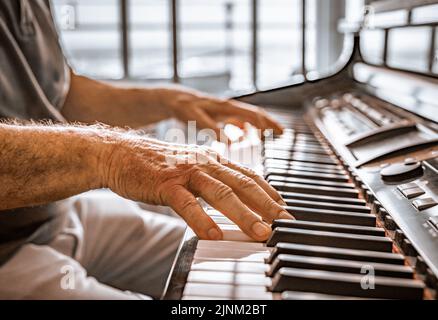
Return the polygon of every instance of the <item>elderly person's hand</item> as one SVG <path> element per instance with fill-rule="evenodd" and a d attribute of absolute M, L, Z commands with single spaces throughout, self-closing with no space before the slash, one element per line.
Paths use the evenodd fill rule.
<path fill-rule="evenodd" d="M 246 234 L 258 241 L 263 241 L 268 238 L 271 232 L 269 225 L 274 219 L 289 219 L 294 218 L 281 206 L 285 204 L 279 194 L 262 178 L 249 169 L 227 161 L 208 149 L 199 146 L 169 144 L 150 139 L 128 135 L 121 135 L 111 143 L 102 157 L 103 161 L 100 170 L 103 180 L 102 185 L 127 198 L 151 204 L 170 206 L 182 217 L 201 239 L 219 240 L 223 236 L 221 231 L 212 219 L 206 214 L 195 197 L 201 197 L 213 207 L 220 211 L 239 226 Z"/>
<path fill-rule="evenodd" d="M 170 110 L 172 116 L 186 123 L 188 121 L 196 121 L 197 125 L 200 129 L 213 129 L 219 140 L 220 134 L 221 124 L 233 124 L 243 129 L 245 123 L 249 123 L 263 132 L 265 130 L 273 130 L 274 135 L 283 133 L 283 127 L 266 113 L 262 108 L 235 100 L 229 100 L 221 99 L 206 95 L 196 91 L 185 90 L 178 93 L 172 94 L 172 98 L 166 104 Z"/>

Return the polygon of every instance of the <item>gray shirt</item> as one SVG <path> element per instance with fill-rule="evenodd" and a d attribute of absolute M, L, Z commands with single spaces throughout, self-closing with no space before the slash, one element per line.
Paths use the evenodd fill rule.
<path fill-rule="evenodd" d="M 5 118 L 64 121 L 60 111 L 70 86 L 69 69 L 59 44 L 57 32 L 52 18 L 49 0 L 0 0 L 0 118 Z M 5 261 L 24 243 L 29 241 L 38 242 L 46 242 L 56 225 L 53 220 L 61 220 L 60 206 L 62 202 L 41 206 L 0 212 L 0 264 Z"/>

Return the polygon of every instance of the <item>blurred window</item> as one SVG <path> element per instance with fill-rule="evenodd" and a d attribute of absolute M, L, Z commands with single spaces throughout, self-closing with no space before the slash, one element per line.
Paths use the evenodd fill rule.
<path fill-rule="evenodd" d="M 174 80 L 192 87 L 215 93 L 232 93 L 277 85 L 295 79 L 303 80 L 302 35 L 303 17 L 302 2 L 306 1 L 306 71 L 315 71 L 327 69 L 338 59 L 343 47 L 343 35 L 337 32 L 337 21 L 346 14 L 361 17 L 359 0 L 146 0 L 52 0 L 56 20 L 58 24 L 64 49 L 72 67 L 79 73 L 103 79 L 120 79 L 143 82 L 170 82 Z M 176 3 L 176 37 L 172 30 L 172 3 Z M 174 54 L 177 58 L 177 67 L 174 66 Z M 177 48 L 172 45 L 176 40 Z"/>

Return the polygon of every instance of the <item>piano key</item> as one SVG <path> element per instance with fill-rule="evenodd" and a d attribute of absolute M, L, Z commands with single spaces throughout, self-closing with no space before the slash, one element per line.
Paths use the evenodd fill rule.
<path fill-rule="evenodd" d="M 309 150 L 296 150 L 288 151 L 284 150 L 264 149 L 263 156 L 267 158 L 292 159 L 296 157 L 304 157 L 310 159 L 316 159 L 319 161 L 323 160 L 332 163 L 336 162 L 332 156 L 325 152 L 319 152 L 315 153 Z"/>
<path fill-rule="evenodd" d="M 346 171 L 341 170 L 337 169 L 327 169 L 321 168 L 307 167 L 300 165 L 292 164 L 270 163 L 269 164 L 265 163 L 264 168 L 265 173 L 268 169 L 287 170 L 293 170 L 303 172 L 319 174 L 320 173 L 325 174 L 346 175 Z"/>
<path fill-rule="evenodd" d="M 327 202 L 337 204 L 341 204 L 360 205 L 365 206 L 367 205 L 366 201 L 362 199 L 346 198 L 327 196 L 318 195 L 314 195 L 302 193 L 298 193 L 279 191 L 279 194 L 284 198 L 282 199 L 287 199 L 306 200 L 314 202 Z"/>
<path fill-rule="evenodd" d="M 326 159 L 318 157 L 313 157 L 301 155 L 291 155 L 293 156 L 287 155 L 277 155 L 273 156 L 265 156 L 267 160 L 268 159 L 277 159 L 282 160 L 295 161 L 306 162 L 314 164 L 323 164 L 336 165 L 337 163 L 332 159 Z"/>
<path fill-rule="evenodd" d="M 218 224 L 227 224 L 234 225 L 234 222 L 232 221 L 228 218 L 224 216 L 220 217 L 221 216 L 212 216 L 213 221 Z"/>
<path fill-rule="evenodd" d="M 305 207 L 309 208 L 320 209 L 340 211 L 354 212 L 363 213 L 367 213 L 367 214 L 371 213 L 371 209 L 369 207 L 365 206 L 352 205 L 327 202 L 316 202 L 303 200 L 289 199 L 284 199 L 287 206 Z"/>
<path fill-rule="evenodd" d="M 251 262 L 229 261 L 208 260 L 204 259 L 196 259 L 192 261 L 192 265 L 190 270 L 195 271 L 212 271 L 225 272 L 244 273 L 248 273 L 265 274 L 268 269 L 268 265 L 261 263 Z"/>
<path fill-rule="evenodd" d="M 423 295 L 424 285 L 421 281 L 408 279 L 402 279 L 374 276 L 373 281 L 374 288 L 364 289 L 364 275 L 357 275 L 353 274 L 324 271 L 297 269 L 293 268 L 282 268 L 277 273 L 272 282 L 272 286 L 269 289 L 274 292 L 280 292 L 289 290 L 296 291 L 312 292 L 324 294 L 353 296 L 371 298 L 394 299 L 422 299 Z"/>
<path fill-rule="evenodd" d="M 266 165 L 265 166 L 265 171 L 267 171 L 271 169 L 280 170 L 291 170 L 308 173 L 321 174 L 319 173 L 325 174 L 342 175 L 340 176 L 347 175 L 347 172 L 342 170 L 334 169 L 327 169 L 319 168 L 307 167 L 299 165 L 293 164 L 268 164 Z"/>
<path fill-rule="evenodd" d="M 286 291 L 281 294 L 281 300 L 308 300 L 312 301 L 333 300 L 365 300 L 365 298 L 353 297 L 344 296 L 336 295 L 331 295 L 314 293 L 304 292 L 288 291 Z"/>
<path fill-rule="evenodd" d="M 228 300 L 231 298 L 221 297 L 209 297 L 195 296 L 191 296 L 187 295 L 182 297 L 181 300 L 185 300 L 190 301 L 192 300 L 197 301 L 201 301 L 206 300 L 204 301 L 215 300 Z"/>
<path fill-rule="evenodd" d="M 272 175 L 267 178 L 267 181 L 270 183 L 275 181 L 280 182 L 299 184 L 303 184 L 308 185 L 306 184 L 321 186 L 325 186 L 341 188 L 349 188 L 354 189 L 355 185 L 352 183 L 345 183 L 339 182 L 325 181 L 310 179 L 296 178 L 292 177 L 288 177 L 277 175 Z"/>
<path fill-rule="evenodd" d="M 375 227 L 376 225 L 376 217 L 371 214 L 358 213 L 354 213 L 339 211 L 305 208 L 296 207 L 292 207 L 286 206 L 285 209 L 294 216 L 296 220 L 327 223 L 364 226 Z"/>
<path fill-rule="evenodd" d="M 240 229 L 237 225 L 223 224 L 218 224 L 219 227 L 222 231 L 223 236 L 222 240 L 228 241 L 245 242 L 255 242 L 255 240 L 250 237 L 240 230 Z"/>
<path fill-rule="evenodd" d="M 327 271 L 357 274 L 363 274 L 365 269 L 363 268 L 372 268 L 376 276 L 380 276 L 411 279 L 413 278 L 413 269 L 408 266 L 363 262 L 315 257 L 299 256 L 294 255 L 280 254 L 271 265 L 267 274 L 268 276 L 272 277 L 276 274 L 278 270 L 284 267 Z"/>
<path fill-rule="evenodd" d="M 264 149 L 266 158 L 277 158 L 277 154 L 282 156 L 280 158 L 287 157 L 292 158 L 295 156 L 300 156 L 314 158 L 318 159 L 331 160 L 336 162 L 336 158 L 330 150 L 322 149 L 317 146 L 308 144 L 304 145 L 304 144 L 300 145 L 299 143 L 295 143 L 293 149 L 291 151 L 278 149 L 277 150 L 273 149 Z M 315 153 L 311 152 L 314 149 L 319 150 Z"/>
<path fill-rule="evenodd" d="M 209 249 L 197 249 L 195 252 L 194 259 L 205 260 L 218 260 L 229 261 L 252 262 L 264 262 L 267 257 L 268 259 L 269 253 L 267 252 L 253 252 L 237 250 Z"/>
<path fill-rule="evenodd" d="M 351 249 L 369 250 L 373 251 L 392 252 L 392 243 L 391 239 L 385 237 L 381 237 L 340 233 L 321 231 L 304 230 L 300 229 L 284 228 L 279 227 L 274 230 L 267 242 L 267 246 L 273 247 L 279 242 L 284 242 L 311 245 L 322 246 L 322 245 L 331 247 Z"/>
<path fill-rule="evenodd" d="M 275 150 L 279 150 L 283 151 L 284 150 L 288 151 L 289 150 L 293 150 L 297 148 L 300 149 L 312 149 L 316 150 L 321 151 L 331 152 L 330 148 L 329 148 L 318 143 L 311 143 L 309 140 L 306 145 L 305 141 L 299 140 L 297 140 L 293 138 L 292 139 L 288 138 L 290 139 L 274 140 L 266 140 L 264 144 L 264 148 L 267 149 Z"/>
<path fill-rule="evenodd" d="M 281 165 L 294 166 L 295 166 L 318 169 L 331 170 L 335 170 L 344 171 L 343 167 L 339 165 L 331 164 L 322 164 L 306 162 L 295 160 L 270 159 L 265 159 L 264 162 L 265 166 Z"/>
<path fill-rule="evenodd" d="M 265 170 L 265 178 L 269 178 L 272 175 L 277 175 L 285 177 L 300 178 L 306 179 L 321 180 L 345 183 L 349 183 L 349 177 L 345 175 L 326 174 L 322 173 L 315 173 L 303 171 L 295 170 L 270 169 Z"/>
<path fill-rule="evenodd" d="M 256 286 L 269 286 L 271 283 L 271 279 L 265 276 L 265 274 L 240 273 L 226 272 L 197 271 L 190 271 L 187 278 L 188 283 L 218 284 L 233 285 Z"/>
<path fill-rule="evenodd" d="M 335 224 L 316 222 L 303 221 L 295 220 L 285 220 L 281 219 L 279 220 L 275 220 L 272 225 L 273 230 L 278 227 L 291 228 L 321 231 L 337 232 L 341 233 L 358 234 L 376 236 L 385 237 L 385 229 L 381 228 L 373 227 L 369 227 L 349 225 Z"/>
<path fill-rule="evenodd" d="M 238 286 L 218 284 L 207 283 L 187 283 L 184 289 L 184 296 L 191 297 L 189 296 L 206 297 L 213 297 L 226 299 L 233 300 L 272 300 L 275 294 L 268 292 L 264 286 Z"/>
<path fill-rule="evenodd" d="M 405 265 L 405 260 L 403 255 L 396 253 L 389 253 L 376 251 L 336 248 L 325 246 L 319 246 L 285 243 L 277 243 L 271 254 L 266 260 L 267 263 L 272 263 L 277 256 L 281 254 L 288 254 L 304 256 L 329 258 L 336 259 L 340 259 L 356 261 L 370 262 L 390 264 L 401 265 Z"/>
<path fill-rule="evenodd" d="M 332 152 L 328 149 L 323 148 L 314 146 L 302 146 L 296 145 L 292 143 L 290 144 L 272 143 L 268 143 L 264 145 L 264 150 L 272 150 L 277 151 L 277 150 L 289 152 L 295 152 L 299 151 L 299 152 L 315 154 L 326 155 L 332 155 Z"/>
<path fill-rule="evenodd" d="M 271 248 L 266 247 L 263 243 L 253 242 L 245 242 L 223 241 L 202 240 L 198 240 L 197 245 L 197 249 L 220 249 L 225 250 L 229 249 L 236 250 L 254 252 L 262 252 L 269 253 Z"/>
<path fill-rule="evenodd" d="M 340 188 L 308 184 L 288 183 L 278 181 L 274 181 L 270 183 L 276 190 L 288 192 L 303 193 L 314 194 L 319 195 L 344 197 L 357 199 L 359 197 L 359 193 L 356 189 L 346 188 Z"/>

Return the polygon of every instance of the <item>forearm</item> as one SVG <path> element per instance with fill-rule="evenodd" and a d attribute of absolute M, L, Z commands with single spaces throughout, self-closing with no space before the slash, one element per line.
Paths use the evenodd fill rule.
<path fill-rule="evenodd" d="M 164 120 L 173 116 L 168 105 L 177 98 L 178 95 L 184 93 L 183 89 L 169 87 L 133 88 L 128 88 L 116 87 L 109 84 L 97 81 L 84 77 L 72 74 L 71 84 L 68 96 L 62 109 L 62 114 L 70 121 L 77 121 L 85 123 L 92 123 L 98 121 L 114 126 L 127 126 L 136 128 Z"/>
<path fill-rule="evenodd" d="M 36 125 L 27 126 L 0 124 L 0 210 L 4 210 L 43 204 L 62 199 L 93 189 L 100 187 L 102 183 L 99 174 L 99 162 L 105 145 L 101 143 L 104 139 L 98 130 L 87 128 L 40 126 Z"/>

